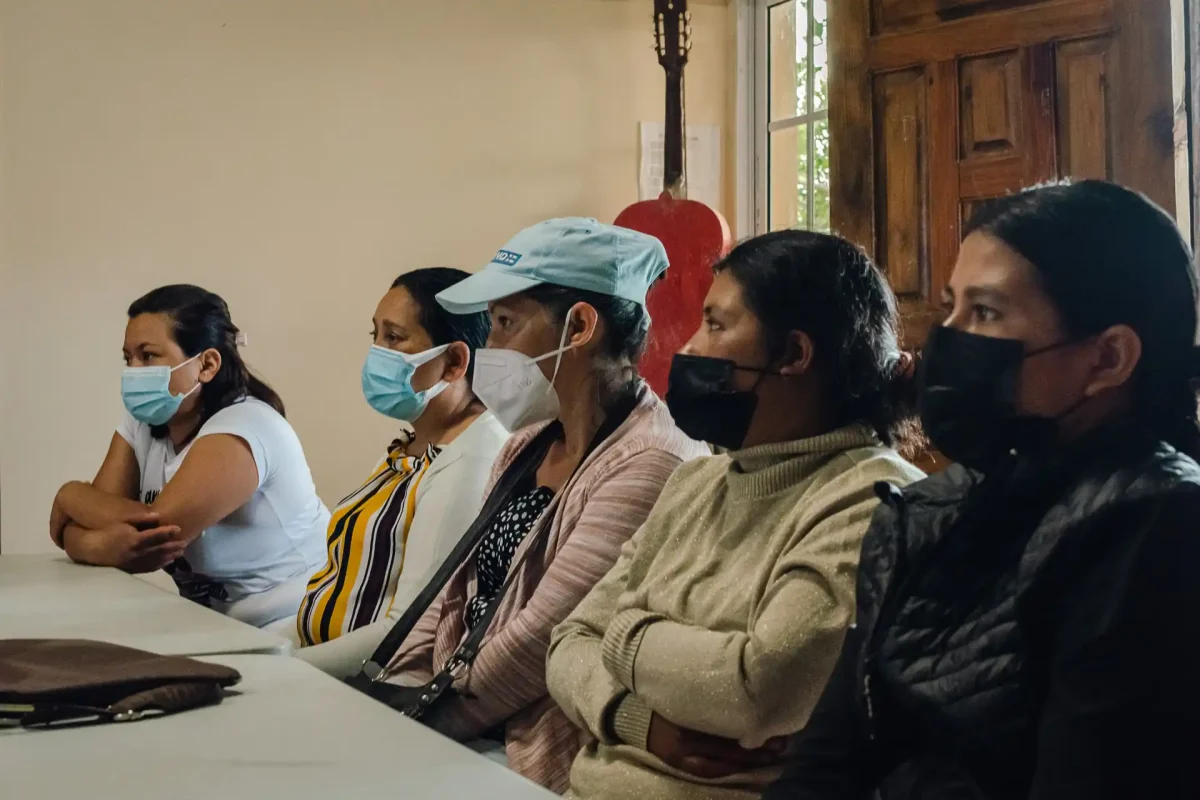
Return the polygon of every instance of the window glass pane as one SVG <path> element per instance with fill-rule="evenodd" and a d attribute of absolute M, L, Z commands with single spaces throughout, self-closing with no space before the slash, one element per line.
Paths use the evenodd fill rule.
<path fill-rule="evenodd" d="M 766 60 L 767 125 L 788 126 L 768 133 L 765 143 L 767 151 L 766 226 L 772 230 L 797 227 L 821 231 L 830 231 L 830 206 L 829 125 L 824 112 L 828 109 L 828 13 L 831 0 L 770 0 L 767 4 L 767 50 L 757 57 Z M 788 122 L 797 117 L 807 118 L 800 125 Z"/>
<path fill-rule="evenodd" d="M 814 110 L 820 110 L 827 107 L 828 93 L 828 54 L 827 47 L 828 33 L 827 29 L 828 11 L 828 0 L 812 0 L 813 6 L 813 23 L 812 34 L 813 38 L 814 96 Z"/>
<path fill-rule="evenodd" d="M 830 173 L 829 150 L 829 128 L 827 120 L 820 120 L 813 124 L 814 149 L 813 168 L 812 172 L 814 203 L 812 229 L 825 232 L 830 231 Z"/>
<path fill-rule="evenodd" d="M 807 7 L 794 0 L 769 7 L 768 16 L 768 36 L 769 108 L 771 121 L 791 118 L 805 113 L 807 91 L 799 61 L 807 55 L 807 45 L 805 37 L 807 30 Z"/>
<path fill-rule="evenodd" d="M 770 133 L 769 167 L 769 229 L 775 230 L 807 226 L 807 195 L 808 191 L 807 150 L 807 126 L 799 125 Z"/>

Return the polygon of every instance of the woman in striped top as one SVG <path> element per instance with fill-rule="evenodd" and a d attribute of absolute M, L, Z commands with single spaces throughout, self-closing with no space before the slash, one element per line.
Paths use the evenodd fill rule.
<path fill-rule="evenodd" d="M 382 461 L 360 488 L 348 495 L 334 511 L 328 528 L 326 564 L 311 578 L 296 621 L 298 657 L 340 678 L 355 674 L 471 524 L 481 507 L 484 489 L 493 461 L 509 435 L 470 389 L 474 350 L 485 342 L 491 325 L 486 314 L 451 315 L 435 303 L 434 295 L 468 276 L 460 270 L 436 268 L 412 271 L 398 278 L 379 304 L 372 322 L 372 346 L 362 370 L 363 392 L 369 404 L 378 412 L 408 424 Z"/>

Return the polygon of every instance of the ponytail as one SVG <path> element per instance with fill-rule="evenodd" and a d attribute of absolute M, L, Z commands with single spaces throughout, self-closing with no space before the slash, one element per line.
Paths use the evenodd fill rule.
<path fill-rule="evenodd" d="M 146 313 L 163 314 L 171 319 L 173 338 L 189 359 L 207 350 L 215 350 L 221 355 L 221 366 L 212 380 L 200 388 L 201 424 L 223 409 L 248 397 L 253 397 L 271 406 L 281 415 L 285 414 L 284 404 L 278 394 L 267 384 L 252 373 L 242 358 L 238 348 L 239 329 L 232 322 L 227 304 L 220 296 L 193 285 L 180 284 L 161 287 L 136 300 L 127 311 L 130 319 Z"/>
<path fill-rule="evenodd" d="M 927 450 L 928 442 L 920 424 L 917 410 L 918 390 L 916 375 L 918 356 L 906 351 L 902 351 L 895 361 L 890 375 L 876 388 L 849 400 L 842 413 L 845 419 L 860 421 L 872 429 L 883 444 L 895 448 L 904 458 L 913 459 Z"/>

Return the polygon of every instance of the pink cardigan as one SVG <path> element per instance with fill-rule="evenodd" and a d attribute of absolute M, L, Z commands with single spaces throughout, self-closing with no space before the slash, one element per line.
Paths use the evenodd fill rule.
<path fill-rule="evenodd" d="M 521 571 L 499 608 L 473 667 L 454 684 L 458 693 L 438 715 L 438 730 L 460 741 L 470 741 L 502 726 L 510 768 L 560 794 L 568 788 L 571 763 L 586 741 L 586 734 L 573 726 L 548 695 L 545 664 L 552 631 L 614 565 L 621 548 L 647 517 L 670 474 L 683 461 L 709 453 L 705 447 L 687 438 L 675 425 L 666 407 L 648 387 L 643 387 L 637 406 L 626 421 L 592 452 L 548 507 L 512 558 Z M 470 556 L 407 638 L 386 671 L 393 680 L 410 685 L 431 680 L 435 668 L 446 662 L 467 633 L 463 612 L 476 591 L 475 558 Z M 500 452 L 493 469 L 492 484 L 542 427 L 520 430 Z M 522 556 L 529 547 L 538 547 L 521 563 Z"/>

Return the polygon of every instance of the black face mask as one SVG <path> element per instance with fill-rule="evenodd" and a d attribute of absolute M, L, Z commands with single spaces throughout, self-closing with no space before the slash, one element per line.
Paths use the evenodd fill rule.
<path fill-rule="evenodd" d="M 738 366 L 734 361 L 690 355 L 677 354 L 673 358 L 666 397 L 666 403 L 678 427 L 689 437 L 726 449 L 736 450 L 743 446 L 757 403 L 756 391 L 738 391 L 734 386 L 733 378 L 736 371 L 741 370 L 769 374 L 766 370 Z"/>
<path fill-rule="evenodd" d="M 935 447 L 950 459 L 972 469 L 985 473 L 1011 455 L 1035 452 L 1056 440 L 1059 420 L 1086 402 L 1086 396 L 1055 418 L 1020 415 L 1015 405 L 1021 367 L 1026 359 L 1067 346 L 1075 341 L 1064 342 L 1027 352 L 1022 341 L 982 336 L 939 326 L 931 332 L 922 359 L 919 381 L 919 410 L 924 430 Z"/>

